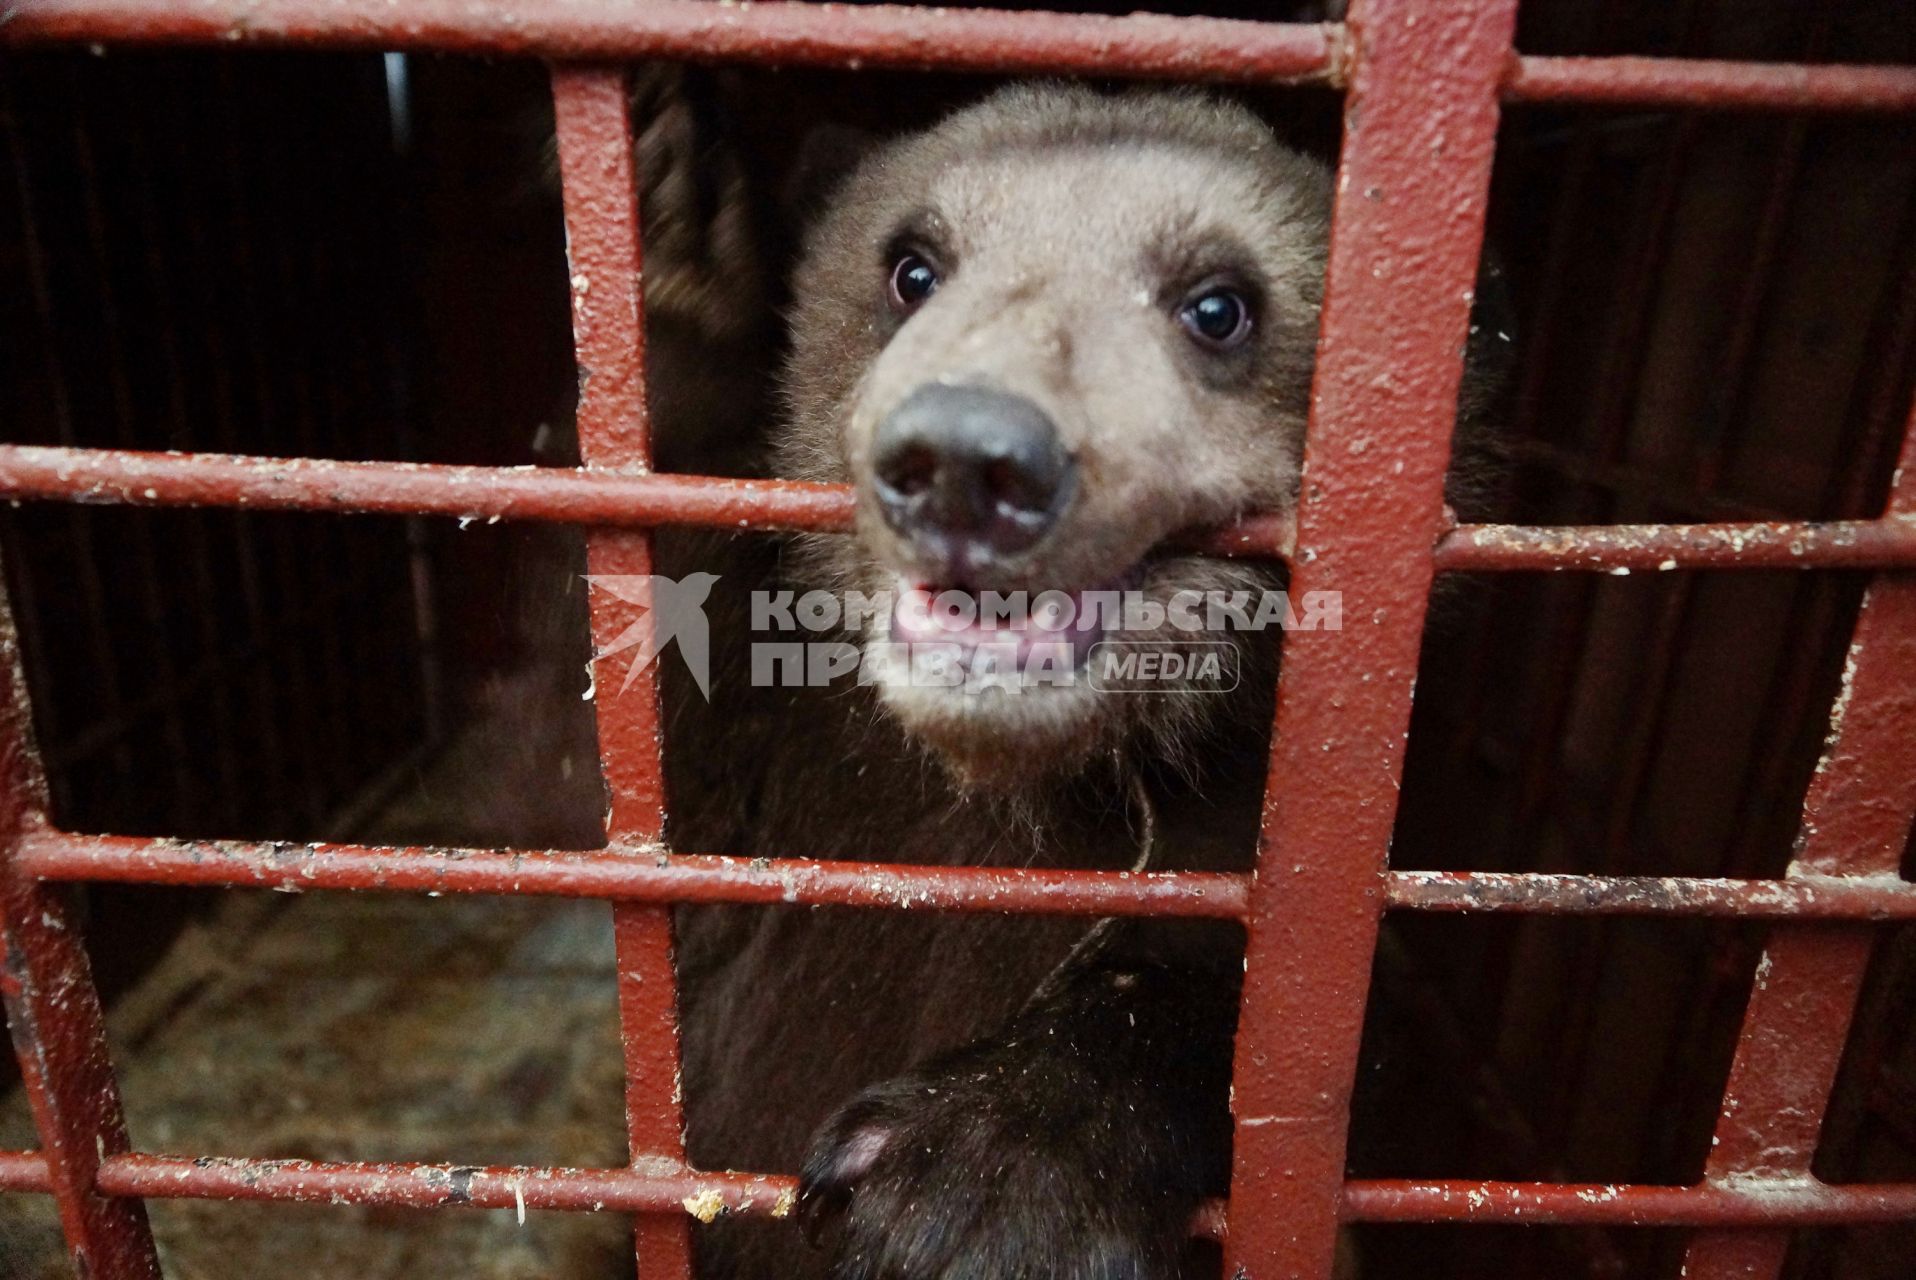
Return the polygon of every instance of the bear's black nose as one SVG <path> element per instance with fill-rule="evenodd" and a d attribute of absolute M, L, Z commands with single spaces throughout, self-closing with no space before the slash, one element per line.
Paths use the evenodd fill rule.
<path fill-rule="evenodd" d="M 887 523 L 930 555 L 957 568 L 978 567 L 996 556 L 1014 554 L 1039 542 L 1065 508 L 1075 485 L 1075 465 L 1047 414 L 1024 397 L 982 387 L 927 384 L 914 392 L 881 423 L 874 442 L 875 489 Z"/>

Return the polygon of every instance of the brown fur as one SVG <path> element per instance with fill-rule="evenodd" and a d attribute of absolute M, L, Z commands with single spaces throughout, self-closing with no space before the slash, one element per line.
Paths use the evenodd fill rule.
<path fill-rule="evenodd" d="M 819 581 L 876 591 L 917 567 L 913 552 L 874 515 L 867 455 L 876 424 L 910 392 L 929 382 L 977 382 L 1031 399 L 1051 416 L 1086 480 L 1060 528 L 982 587 L 1031 590 L 1092 588 L 1141 565 L 1144 591 L 1160 601 L 1179 588 L 1274 585 L 1269 573 L 1164 552 L 1174 531 L 1289 506 L 1296 484 L 1329 217 L 1330 179 L 1322 165 L 1282 148 L 1247 111 L 1200 95 L 1155 93 L 1112 97 L 1057 86 L 1008 89 L 924 135 L 879 152 L 853 175 L 808 240 L 796 283 L 792 351 L 785 383 L 790 418 L 776 445 L 780 473 L 860 486 L 859 537 L 819 542 L 805 570 Z M 890 684 L 887 708 L 961 775 L 994 786 L 1041 779 L 1139 736 L 1154 755 L 1180 750 L 1219 700 L 1208 695 L 1111 698 L 1079 687 L 988 699 Z M 1247 278 L 1264 296 L 1251 346 L 1223 357 L 1198 350 L 1172 317 L 1186 290 L 1227 269 Z M 936 255 L 949 278 L 933 300 L 901 326 L 884 306 L 885 255 L 902 237 Z"/>
<path fill-rule="evenodd" d="M 776 474 L 852 483 L 860 496 L 856 535 L 737 547 L 715 598 L 712 704 L 703 704 L 669 663 L 672 842 L 680 850 L 965 865 L 1246 869 L 1255 843 L 1277 637 L 1242 636 L 1250 677 L 1232 697 L 1191 691 L 1123 697 L 1067 688 L 989 699 L 896 685 L 793 689 L 751 687 L 742 596 L 749 586 L 886 588 L 918 567 L 912 548 L 873 514 L 869 446 L 883 415 L 928 381 L 977 382 L 1030 398 L 1056 423 L 1083 479 L 1059 526 L 976 587 L 1085 589 L 1136 569 L 1148 594 L 1279 585 L 1274 567 L 1203 559 L 1166 549 L 1177 532 L 1294 502 L 1328 232 L 1332 180 L 1323 165 L 1283 148 L 1249 112 L 1194 93 L 1103 94 L 1056 86 L 1013 88 L 872 156 L 844 183 L 808 239 L 797 276 Z M 701 1273 L 716 1280 L 1171 1277 L 1187 1264 L 1183 1217 L 1226 1168 L 1225 1094 L 1240 940 L 1231 926 L 1155 924 L 1096 930 L 1081 920 L 783 908 L 695 908 L 679 913 L 689 1157 L 699 1166 L 806 1171 L 810 1220 L 842 1222 L 821 1250 L 807 1250 L 791 1225 L 722 1220 L 700 1231 Z M 1198 349 L 1173 319 L 1186 290 L 1226 269 L 1254 287 L 1261 303 L 1252 343 L 1225 355 Z M 901 242 L 938 257 L 944 283 L 902 323 L 885 301 L 889 255 Z M 714 567 L 715 546 L 698 539 L 675 554 L 684 569 Z"/>
<path fill-rule="evenodd" d="M 1080 504 L 1005 585 L 1082 585 L 1149 555 L 1148 591 L 1272 584 L 1272 570 L 1164 553 L 1158 544 L 1179 529 L 1290 503 L 1295 485 L 1328 217 L 1329 179 L 1322 166 L 1282 149 L 1249 114 L 1192 94 L 1100 97 L 1078 89 L 1014 89 L 867 160 L 842 188 L 808 241 L 795 286 L 786 422 L 775 441 L 775 473 L 863 484 L 863 448 L 878 417 L 916 384 L 946 376 L 985 378 L 1038 399 L 1058 422 L 1087 477 Z M 971 865 L 1131 866 L 1153 824 L 1152 866 L 1243 866 L 1252 845 L 1269 674 L 1235 697 L 1093 697 L 1091 704 L 984 717 L 901 704 L 896 691 L 751 689 L 739 650 L 716 654 L 712 707 L 674 699 L 672 837 L 676 848 Z M 820 1123 L 849 1094 L 1004 1025 L 1086 934 L 1082 920 L 741 908 L 681 912 L 687 1094 L 692 1160 L 708 1167 L 796 1168 Z M 1267 297 L 1254 352 L 1219 369 L 1198 358 L 1166 311 L 1213 251 L 1242 252 Z M 896 548 L 879 522 L 861 518 L 858 535 L 783 550 L 759 546 L 728 572 L 724 584 L 881 585 Z M 722 1222 L 701 1232 L 704 1275 L 742 1278 L 823 1274 L 830 1255 L 805 1251 L 786 1227 Z M 932 214 L 951 262 L 948 288 L 901 329 L 884 310 L 885 253 L 901 219 Z M 1229 959 L 1232 930 L 1202 927 L 1164 931 L 1172 948 Z M 713 618 L 714 641 L 742 635 L 743 619 Z M 713 547 L 701 544 L 681 557 L 710 567 Z"/>

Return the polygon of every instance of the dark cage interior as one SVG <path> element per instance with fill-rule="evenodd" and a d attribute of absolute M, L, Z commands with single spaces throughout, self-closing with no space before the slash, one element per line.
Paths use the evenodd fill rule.
<path fill-rule="evenodd" d="M 557 468 L 578 466 L 567 261 L 545 66 L 424 54 L 0 49 L 0 441 L 24 444 Z M 605 835 L 588 662 L 584 536 L 567 526 L 434 518 L 19 504 L 0 512 L 0 544 L 57 825 L 66 830 L 276 841 L 592 850 Z M 1516 361 L 1496 438 L 1498 494 L 1469 518 L 1541 525 L 1867 520 L 1882 511 L 1916 386 L 1916 156 L 1907 119 L 1511 103 L 1498 134 L 1488 236 L 1507 282 Z M 309 894 L 88 885 L 82 906 L 136 1151 L 611 1167 L 626 1160 L 611 912 L 601 903 L 512 897 Z M 1392 857 L 1393 869 L 1774 878 L 1788 865 L 1868 575 L 1786 571 L 1451 574 L 1427 629 Z M 1376 958 L 1351 1131 L 1352 1176 L 1689 1185 L 1701 1178 L 1768 928 L 1755 920 L 1402 914 L 1389 916 Z M 724 68 L 637 76 L 639 154 L 678 184 L 646 227 L 651 395 L 665 468 L 736 475 L 755 466 L 797 213 L 836 131 L 929 122 L 989 83 L 971 75 Z M 632 1269 L 621 1215 L 151 1202 L 167 1275 L 193 1277 L 421 1274 L 614 1276 Z M 1916 61 L 1916 24 L 1902 0 L 1744 4 L 1536 0 L 1521 11 L 1520 51 L 1906 65 Z M 1916 930 L 1881 927 L 1815 1167 L 1825 1181 L 1916 1182 Z M 1491 1227 L 1475 1224 L 1358 1226 L 1350 1259 L 1361 1277 L 1677 1276 L 1690 1231 L 1623 1227 Z M 1798 1231 L 1786 1275 L 1887 1280 L 1916 1272 L 1916 1225 Z M 69 1274 L 50 1201 L 0 1196 L 0 1276 Z M 1311 88 L 1237 91 L 1287 136 L 1326 155 L 1337 147 L 1338 96 Z M 731 215 L 752 234 L 689 266 L 671 237 Z M 0 1149 L 39 1145 L 13 1076 L 0 1111 Z"/>

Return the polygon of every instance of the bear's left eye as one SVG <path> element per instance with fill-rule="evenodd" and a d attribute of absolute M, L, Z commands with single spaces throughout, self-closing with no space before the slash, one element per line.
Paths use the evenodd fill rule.
<path fill-rule="evenodd" d="M 914 310 L 934 292 L 940 283 L 940 277 L 936 268 L 923 255 L 908 251 L 898 255 L 894 262 L 889 283 L 890 300 L 895 310 L 902 314 L 908 314 Z"/>
<path fill-rule="evenodd" d="M 1178 313 L 1179 324 L 1199 343 L 1214 350 L 1224 350 L 1239 347 L 1249 336 L 1253 327 L 1253 309 L 1246 297 L 1236 289 L 1222 286 L 1208 288 L 1187 300 Z"/>

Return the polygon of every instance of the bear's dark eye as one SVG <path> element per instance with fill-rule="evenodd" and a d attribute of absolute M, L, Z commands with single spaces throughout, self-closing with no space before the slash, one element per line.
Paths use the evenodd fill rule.
<path fill-rule="evenodd" d="M 891 271 L 889 290 L 892 306 L 901 314 L 908 314 L 925 301 L 938 287 L 940 279 L 937 269 L 920 254 L 908 251 L 898 255 Z"/>
<path fill-rule="evenodd" d="M 1210 349 L 1223 350 L 1239 346 L 1248 338 L 1253 326 L 1252 307 L 1244 295 L 1235 289 L 1220 286 L 1209 288 L 1186 301 L 1178 314 L 1179 322 L 1191 336 Z"/>

